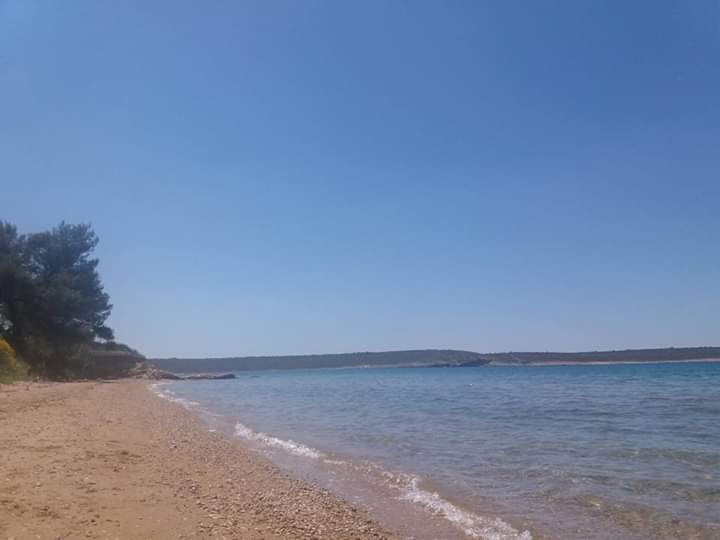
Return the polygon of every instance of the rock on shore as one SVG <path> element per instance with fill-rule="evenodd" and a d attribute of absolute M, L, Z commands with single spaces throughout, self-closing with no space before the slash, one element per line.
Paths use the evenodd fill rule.
<path fill-rule="evenodd" d="M 203 374 L 195 374 L 183 376 L 170 372 L 158 369 L 153 366 L 143 362 L 136 365 L 129 373 L 130 377 L 135 378 L 153 380 L 222 380 L 235 379 L 236 377 L 234 373 L 214 374 L 209 373 Z"/>

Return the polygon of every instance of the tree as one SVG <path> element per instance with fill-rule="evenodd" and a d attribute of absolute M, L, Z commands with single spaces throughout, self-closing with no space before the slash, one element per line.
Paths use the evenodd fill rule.
<path fill-rule="evenodd" d="M 30 332 L 31 318 L 37 299 L 35 287 L 29 268 L 26 246 L 24 237 L 18 235 L 16 227 L 9 223 L 0 221 L 0 335 L 6 338 L 16 349 L 21 350 L 24 339 Z"/>
<path fill-rule="evenodd" d="M 69 360 L 82 346 L 91 343 L 96 339 L 109 340 L 113 338 L 113 331 L 105 325 L 112 308 L 97 271 L 98 260 L 90 257 L 99 240 L 89 224 L 74 225 L 63 223 L 49 231 L 19 237 L 13 225 L 0 222 L 0 330 L 21 355 L 25 356 L 34 368 L 51 376 L 62 376 Z"/>

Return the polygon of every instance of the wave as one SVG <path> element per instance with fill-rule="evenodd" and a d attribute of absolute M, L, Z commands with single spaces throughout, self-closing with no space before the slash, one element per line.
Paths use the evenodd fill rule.
<path fill-rule="evenodd" d="M 239 422 L 235 426 L 235 435 L 249 440 L 259 442 L 268 446 L 281 449 L 295 455 L 315 459 L 321 458 L 323 454 L 317 450 L 293 441 L 280 439 L 260 432 L 256 432 Z"/>
<path fill-rule="evenodd" d="M 421 479 L 414 475 L 391 473 L 374 463 L 366 463 L 364 469 L 376 470 L 390 487 L 400 491 L 399 499 L 406 500 L 419 505 L 431 514 L 445 519 L 464 532 L 467 536 L 484 540 L 533 540 L 529 531 L 518 531 L 509 524 L 499 518 L 487 518 L 464 510 L 444 499 L 437 493 L 425 490 L 419 487 Z M 288 452 L 295 455 L 313 459 L 325 458 L 323 462 L 330 465 L 358 467 L 345 461 L 328 458 L 318 450 L 290 440 L 286 440 L 271 436 L 261 432 L 256 432 L 239 422 L 235 426 L 235 434 L 240 437 Z"/>
<path fill-rule="evenodd" d="M 237 421 L 234 431 L 235 436 L 270 447 L 279 449 L 293 455 L 316 460 L 323 458 L 323 463 L 333 466 L 347 466 L 365 472 L 373 470 L 380 475 L 386 485 L 400 492 L 399 499 L 416 504 L 432 515 L 443 518 L 458 528 L 469 537 L 485 540 L 532 540 L 531 534 L 527 531 L 520 532 L 499 518 L 487 518 L 459 508 L 435 492 L 425 490 L 419 487 L 421 478 L 413 475 L 389 472 L 376 463 L 364 462 L 364 467 L 357 463 L 334 459 L 315 449 L 292 440 L 286 440 L 253 430 Z M 151 390 L 162 398 L 181 405 L 188 410 L 197 410 L 199 403 L 179 397 L 172 391 L 160 387 L 170 383 L 156 383 L 149 386 Z"/>
<path fill-rule="evenodd" d="M 195 409 L 201 405 L 197 402 L 178 397 L 175 393 L 168 389 L 162 389 L 161 386 L 169 383 L 155 383 L 150 385 L 150 389 L 158 396 L 171 402 L 180 404 L 187 410 Z"/>
<path fill-rule="evenodd" d="M 412 477 L 404 489 L 401 498 L 420 505 L 427 509 L 431 514 L 445 518 L 459 528 L 468 536 L 485 540 L 532 540 L 531 534 L 527 531 L 520 532 L 509 524 L 499 518 L 486 518 L 459 508 L 450 502 L 444 499 L 437 493 L 424 490 L 418 487 L 420 481 L 419 477 Z"/>

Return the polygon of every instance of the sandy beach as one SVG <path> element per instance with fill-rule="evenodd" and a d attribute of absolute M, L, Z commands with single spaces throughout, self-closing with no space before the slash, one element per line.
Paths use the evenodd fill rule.
<path fill-rule="evenodd" d="M 115 539 L 138 538 L 168 539 L 221 538 L 285 538 L 372 539 L 393 537 L 366 514 L 320 488 L 290 477 L 263 457 L 221 434 L 209 432 L 193 414 L 149 392 L 147 381 L 125 380 L 112 382 L 52 383 L 17 384 L 0 387 L 0 538 L 22 540 L 35 538 L 56 540 L 82 538 Z"/>

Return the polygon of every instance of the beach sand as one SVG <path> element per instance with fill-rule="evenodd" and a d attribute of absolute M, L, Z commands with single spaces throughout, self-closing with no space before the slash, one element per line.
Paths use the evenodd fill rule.
<path fill-rule="evenodd" d="M 0 538 L 18 540 L 96 538 L 108 539 L 285 538 L 372 539 L 393 537 L 362 511 L 315 486 L 291 477 L 260 455 L 223 434 L 209 432 L 200 420 L 184 409 L 149 392 L 147 381 L 124 380 L 109 382 L 54 383 L 22 383 L 0 387 Z"/>

